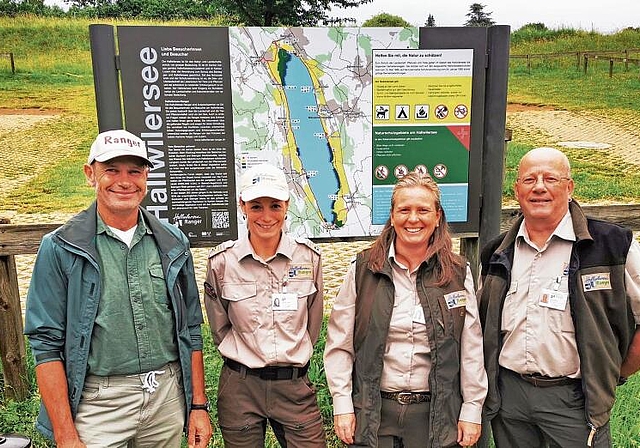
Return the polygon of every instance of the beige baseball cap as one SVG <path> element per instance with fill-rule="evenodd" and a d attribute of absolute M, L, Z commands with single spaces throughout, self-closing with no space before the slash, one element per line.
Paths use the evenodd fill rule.
<path fill-rule="evenodd" d="M 259 164 L 248 169 L 241 175 L 240 182 L 240 199 L 246 202 L 261 197 L 268 197 L 284 201 L 289 200 L 290 195 L 288 185 L 285 174 L 282 170 L 272 165 L 266 164 Z"/>
<path fill-rule="evenodd" d="M 92 144 L 88 159 L 88 165 L 96 161 L 105 162 L 114 158 L 124 156 L 134 156 L 143 159 L 146 164 L 153 168 L 153 164 L 148 157 L 145 143 L 140 138 L 125 130 L 111 130 L 100 133 Z"/>

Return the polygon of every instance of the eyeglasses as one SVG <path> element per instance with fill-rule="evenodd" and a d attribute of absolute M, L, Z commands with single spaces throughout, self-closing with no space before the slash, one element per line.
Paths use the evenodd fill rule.
<path fill-rule="evenodd" d="M 540 179 L 542 179 L 542 182 L 548 187 L 554 187 L 559 185 L 562 181 L 571 179 L 568 177 L 560 177 L 546 174 L 548 175 L 528 176 L 521 179 L 519 177 L 518 182 L 526 186 L 532 187 L 537 184 Z"/>

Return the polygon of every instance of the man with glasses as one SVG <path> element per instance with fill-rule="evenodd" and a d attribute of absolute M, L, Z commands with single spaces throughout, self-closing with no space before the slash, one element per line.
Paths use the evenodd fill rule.
<path fill-rule="evenodd" d="M 506 232 L 487 245 L 482 252 L 482 284 L 478 293 L 485 348 L 485 361 L 489 382 L 489 391 L 485 404 L 486 417 L 491 420 L 496 447 L 611 447 L 609 419 L 617 385 L 640 368 L 640 253 L 640 247 L 629 229 L 586 217 L 578 203 L 572 199 L 574 188 L 569 161 L 563 153 L 553 148 L 535 148 L 521 159 L 514 188 L 523 216 Z"/>

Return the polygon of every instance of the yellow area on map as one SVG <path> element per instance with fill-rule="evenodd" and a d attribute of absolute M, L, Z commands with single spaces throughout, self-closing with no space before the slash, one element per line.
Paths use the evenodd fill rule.
<path fill-rule="evenodd" d="M 339 182 L 339 189 L 333 208 L 338 223 L 345 223 L 347 216 L 347 209 L 344 197 L 349 194 L 349 188 L 343 164 L 344 162 L 342 144 L 338 130 L 331 130 L 326 118 L 320 113 L 320 121 L 333 154 L 332 155 L 333 166 L 337 174 Z M 285 92 L 282 87 L 283 83 L 278 71 L 278 52 L 280 48 L 288 52 L 295 53 L 295 47 L 282 42 L 274 42 L 270 47 L 268 53 L 270 57 L 266 63 L 271 77 L 276 82 L 274 96 L 277 106 L 282 106 L 286 113 L 286 121 L 291 124 L 291 116 L 287 105 Z M 298 55 L 303 64 L 307 67 L 315 92 L 318 110 L 328 110 L 327 103 L 319 78 L 324 74 L 315 60 L 306 59 Z M 287 144 L 283 151 L 283 156 L 291 160 L 293 168 L 298 172 L 303 172 L 302 162 L 298 157 L 295 139 L 292 128 L 288 125 L 286 133 Z M 303 187 L 307 200 L 316 211 L 322 222 L 324 219 L 316 202 L 315 196 L 308 182 Z"/>

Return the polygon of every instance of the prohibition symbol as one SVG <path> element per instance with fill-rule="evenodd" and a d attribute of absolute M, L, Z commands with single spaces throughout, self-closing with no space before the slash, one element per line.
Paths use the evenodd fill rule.
<path fill-rule="evenodd" d="M 447 174 L 447 169 L 446 165 L 442 164 L 438 164 L 434 166 L 433 172 L 435 177 L 439 179 L 440 179 L 444 178 Z"/>
<path fill-rule="evenodd" d="M 447 106 L 441 104 L 436 107 L 434 111 L 435 116 L 439 119 L 443 119 L 447 117 L 449 112 Z"/>
<path fill-rule="evenodd" d="M 418 174 L 422 176 L 424 176 L 428 174 L 428 171 L 426 166 L 422 164 L 420 164 L 415 167 L 414 171 Z"/>
<path fill-rule="evenodd" d="M 379 180 L 384 180 L 388 177 L 389 173 L 389 168 L 383 165 L 379 165 L 375 170 L 375 177 Z"/>
<path fill-rule="evenodd" d="M 468 113 L 468 108 L 463 104 L 458 104 L 454 109 L 454 114 L 458 119 L 462 119 L 466 117 Z"/>
<path fill-rule="evenodd" d="M 395 167 L 394 172 L 395 176 L 399 179 L 407 175 L 408 173 L 408 168 L 404 165 L 399 165 Z"/>

